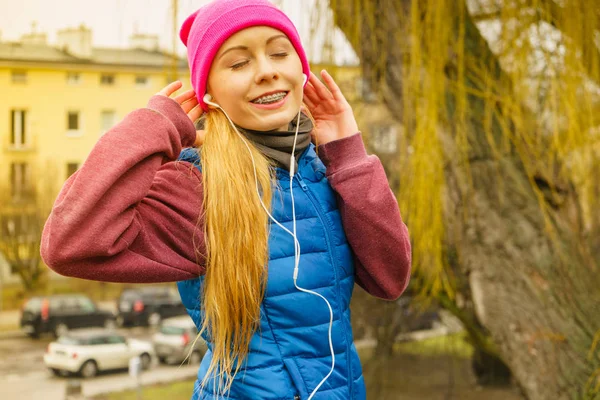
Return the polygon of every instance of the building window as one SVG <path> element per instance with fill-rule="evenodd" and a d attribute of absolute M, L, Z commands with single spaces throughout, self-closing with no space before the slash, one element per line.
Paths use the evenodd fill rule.
<path fill-rule="evenodd" d="M 114 126 L 114 125 L 116 121 L 116 112 L 113 110 L 104 110 L 102 111 L 101 112 L 101 135 L 105 133 Z"/>
<path fill-rule="evenodd" d="M 16 148 L 20 148 L 24 147 L 27 143 L 28 138 L 27 131 L 27 111 L 20 109 L 12 109 L 11 112 L 11 130 L 10 143 L 12 147 Z"/>
<path fill-rule="evenodd" d="M 18 163 L 11 163 L 10 175 L 11 189 L 11 195 L 14 200 L 21 200 L 31 195 L 30 188 L 30 171 L 29 164 L 20 162 Z"/>
<path fill-rule="evenodd" d="M 81 112 L 74 110 L 67 111 L 66 125 L 67 129 L 66 134 L 67 137 L 78 137 L 82 136 L 83 132 L 82 124 L 82 117 Z"/>
<path fill-rule="evenodd" d="M 397 149 L 397 144 L 398 136 L 396 127 L 392 125 L 376 125 L 371 127 L 370 143 L 373 147 L 374 151 L 383 154 L 391 154 L 396 153 Z"/>
<path fill-rule="evenodd" d="M 13 83 L 26 83 L 27 81 L 27 71 L 23 70 L 12 70 L 11 73 L 11 78 Z"/>
<path fill-rule="evenodd" d="M 80 127 L 80 123 L 79 112 L 77 111 L 69 111 L 67 114 L 67 129 L 70 131 L 78 131 Z"/>
<path fill-rule="evenodd" d="M 144 88 L 149 86 L 150 81 L 148 76 L 144 76 L 140 75 L 135 77 L 135 86 L 138 87 Z"/>
<path fill-rule="evenodd" d="M 72 85 L 76 85 L 80 83 L 81 81 L 81 74 L 77 72 L 68 72 L 66 76 L 66 80 L 67 84 Z"/>
<path fill-rule="evenodd" d="M 66 177 L 67 179 L 76 172 L 79 168 L 79 163 L 73 163 L 69 162 L 71 163 L 67 163 L 67 172 Z"/>
<path fill-rule="evenodd" d="M 114 85 L 115 81 L 115 76 L 112 74 L 102 74 L 100 78 L 100 84 L 106 86 L 110 86 Z"/>

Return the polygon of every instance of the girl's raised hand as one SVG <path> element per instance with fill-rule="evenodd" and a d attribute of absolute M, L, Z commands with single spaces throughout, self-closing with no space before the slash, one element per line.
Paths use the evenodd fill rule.
<path fill-rule="evenodd" d="M 312 133 L 318 144 L 324 144 L 328 142 L 350 136 L 358 132 L 358 127 L 351 107 L 343 95 L 341 91 L 331 76 L 325 70 L 321 70 L 321 75 L 325 84 L 318 79 L 316 75 L 311 72 L 309 79 L 304 88 L 304 101 L 315 121 L 315 125 Z"/>
<path fill-rule="evenodd" d="M 180 89 L 183 85 L 181 81 L 176 81 L 169 84 L 156 94 L 159 95 L 170 97 L 178 103 L 194 124 L 199 119 L 203 112 L 202 108 L 198 106 L 198 101 L 194 90 L 192 89 L 182 93 L 174 97 L 171 97 L 176 91 Z M 205 134 L 204 130 L 196 130 L 196 140 L 193 147 L 200 147 L 203 143 Z"/>

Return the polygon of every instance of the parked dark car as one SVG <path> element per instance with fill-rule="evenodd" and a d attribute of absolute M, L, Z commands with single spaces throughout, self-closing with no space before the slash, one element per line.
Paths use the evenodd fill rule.
<path fill-rule="evenodd" d="M 119 297 L 117 305 L 118 312 L 117 321 L 120 326 L 158 326 L 163 319 L 176 316 L 187 315 L 187 312 L 181 301 L 180 297 L 177 291 L 170 287 L 153 287 L 151 286 L 124 290 Z"/>
<path fill-rule="evenodd" d="M 111 312 L 99 309 L 95 303 L 85 295 L 76 294 L 57 295 L 33 297 L 27 300 L 22 308 L 20 325 L 22 331 L 31 337 L 36 338 L 41 334 L 50 333 L 57 337 L 61 336 L 71 329 L 94 327 L 114 328 L 116 324 L 115 316 Z"/>

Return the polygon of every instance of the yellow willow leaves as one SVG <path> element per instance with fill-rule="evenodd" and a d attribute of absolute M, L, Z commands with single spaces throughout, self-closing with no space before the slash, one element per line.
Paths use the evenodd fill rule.
<path fill-rule="evenodd" d="M 472 0 L 468 2 L 443 0 L 329 0 L 330 9 L 346 7 L 356 21 L 346 32 L 355 49 L 373 48 L 376 56 L 362 60 L 375 75 L 381 89 L 385 91 L 386 73 L 401 74 L 402 121 L 405 128 L 408 150 L 400 161 L 401 186 L 398 197 L 402 213 L 410 228 L 413 247 L 413 266 L 415 274 L 422 277 L 424 294 L 453 293 L 452 273 L 448 265 L 448 250 L 444 246 L 451 234 L 444 222 L 444 215 L 469 214 L 468 193 L 476 191 L 471 180 L 473 150 L 471 138 L 486 141 L 490 158 L 498 163 L 510 156 L 520 160 L 529 179 L 527 187 L 509 188 L 523 195 L 532 190 L 537 198 L 549 239 L 557 239 L 552 205 L 547 201 L 566 187 L 574 190 L 581 221 L 574 224 L 574 237 L 591 236 L 600 229 L 600 222 L 596 211 L 600 195 L 600 59 L 600 7 L 596 1 L 580 0 Z M 465 210 L 447 210 L 444 198 L 448 185 L 446 171 L 450 163 L 457 165 L 464 180 L 461 189 L 466 197 Z M 403 63 L 399 70 L 390 70 L 388 49 L 392 40 L 402 51 Z M 494 183 L 500 202 L 508 179 L 497 169 Z M 550 195 L 543 193 L 535 182 L 540 176 L 549 186 Z M 391 15 L 398 18 L 395 26 L 385 18 Z M 489 45 L 493 57 L 480 57 L 486 54 Z M 485 47 L 485 51 L 473 50 L 473 46 Z"/>

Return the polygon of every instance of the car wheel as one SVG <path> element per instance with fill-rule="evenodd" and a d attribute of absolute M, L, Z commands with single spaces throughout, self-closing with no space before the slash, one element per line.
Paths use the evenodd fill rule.
<path fill-rule="evenodd" d="M 83 378 L 91 378 L 97 375 L 98 371 L 98 368 L 96 362 L 92 360 L 87 360 L 82 366 L 80 370 L 80 373 Z"/>
<path fill-rule="evenodd" d="M 54 336 L 57 338 L 66 334 L 69 330 L 69 327 L 64 323 L 60 322 L 56 324 L 54 328 Z"/>
<path fill-rule="evenodd" d="M 53 375 L 56 376 L 62 376 L 62 371 L 58 369 L 54 368 L 49 368 Z"/>
<path fill-rule="evenodd" d="M 40 335 L 39 334 L 38 332 L 33 332 L 31 333 L 27 333 L 27 336 L 30 338 L 34 339 L 38 339 Z"/>
<path fill-rule="evenodd" d="M 117 325 L 116 321 L 114 319 L 110 318 L 109 318 L 105 320 L 104 324 L 104 328 L 111 330 L 112 330 L 116 329 Z"/>
<path fill-rule="evenodd" d="M 143 353 L 140 357 L 141 366 L 142 370 L 146 370 L 150 368 L 151 362 L 151 356 L 147 353 Z"/>
<path fill-rule="evenodd" d="M 154 312 L 150 314 L 148 318 L 148 322 L 149 326 L 154 327 L 158 326 L 160 323 L 162 319 L 161 315 L 159 313 L 155 312 Z"/>
<path fill-rule="evenodd" d="M 198 351 L 194 351 L 190 356 L 189 362 L 194 365 L 199 364 L 200 364 L 202 357 L 201 353 Z"/>

